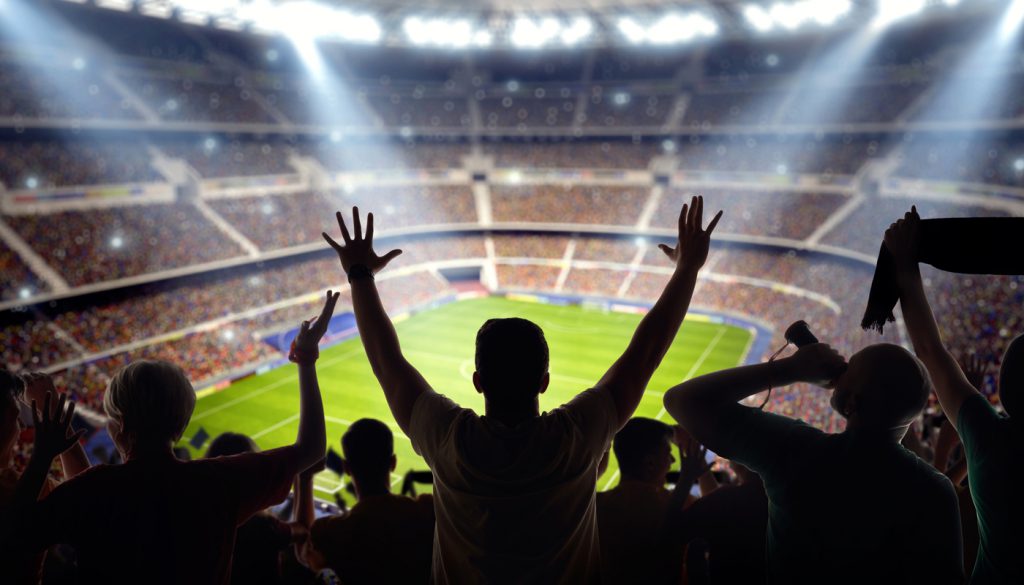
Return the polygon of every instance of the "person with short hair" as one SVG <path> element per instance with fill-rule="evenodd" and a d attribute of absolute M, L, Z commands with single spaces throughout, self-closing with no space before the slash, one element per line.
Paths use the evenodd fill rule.
<path fill-rule="evenodd" d="M 600 552 L 595 509 L 597 468 L 615 433 L 629 420 L 640 401 L 652 375 L 674 339 L 689 306 L 698 272 L 707 258 L 711 233 L 721 217 L 721 212 L 703 229 L 703 198 L 695 197 L 679 214 L 677 246 L 660 246 L 676 267 L 662 295 L 640 323 L 626 350 L 595 386 L 548 413 L 540 412 L 539 395 L 546 391 L 550 380 L 547 343 L 540 328 L 524 319 L 489 319 L 478 332 L 473 385 L 486 401 L 483 417 L 436 392 L 403 354 L 396 331 L 382 305 L 373 277 L 402 251 L 393 250 L 380 257 L 373 249 L 373 214 L 368 214 L 365 238 L 358 209 L 353 210 L 354 234 L 350 234 L 340 211 L 337 215 L 344 245 L 322 234 L 336 252 L 350 283 L 354 311 L 362 343 L 396 421 L 433 472 L 436 521 L 432 578 L 437 583 L 529 582 L 534 583 L 588 583 L 600 581 Z"/>
<path fill-rule="evenodd" d="M 683 543 L 702 542 L 707 549 L 708 569 L 714 584 L 732 584 L 741 585 L 765 582 L 765 538 L 768 520 L 768 502 L 763 483 L 755 472 L 733 460 L 730 464 L 738 481 L 734 484 L 726 484 L 696 501 L 680 515 L 675 530 L 677 539 Z"/>
<path fill-rule="evenodd" d="M 664 396 L 665 409 L 687 430 L 716 454 L 747 466 L 762 478 L 769 501 L 767 540 L 767 571 L 769 583 L 960 583 L 963 578 L 960 523 L 956 495 L 948 479 L 899 444 L 906 430 L 924 407 L 932 385 L 922 363 L 906 350 L 891 344 L 874 344 L 854 354 L 848 362 L 824 343 L 801 346 L 792 356 L 761 364 L 738 367 L 700 376 L 670 389 Z M 831 406 L 848 421 L 844 432 L 830 435 L 799 421 L 742 405 L 739 401 L 766 390 L 800 381 L 832 388 Z"/>
<path fill-rule="evenodd" d="M 346 514 L 312 521 L 312 507 L 300 503 L 299 508 L 307 511 L 302 521 L 310 523 L 309 538 L 302 552 L 306 564 L 313 570 L 332 569 L 342 583 L 357 585 L 368 583 L 429 583 L 430 576 L 434 528 L 434 504 L 431 495 L 421 495 L 415 499 L 391 493 L 391 476 L 397 463 L 392 432 L 385 423 L 375 419 L 359 419 L 352 424 L 341 438 L 344 460 L 344 470 L 353 480 L 358 501 Z M 302 494 L 311 493 L 311 486 L 307 485 Z"/>
<path fill-rule="evenodd" d="M 175 459 L 172 448 L 185 431 L 196 401 L 195 391 L 180 367 L 166 362 L 139 359 L 116 372 L 104 397 L 109 432 L 125 463 L 97 466 L 55 488 L 51 494 L 37 503 L 27 495 L 38 492 L 43 470 L 64 447 L 59 441 L 43 441 L 45 433 L 37 433 L 35 448 L 26 473 L 21 477 L 11 520 L 15 537 L 5 533 L 2 545 L 29 555 L 58 542 L 72 545 L 77 553 L 80 581 L 92 583 L 229 583 L 236 528 L 256 513 L 285 499 L 295 475 L 322 459 L 325 449 L 325 422 L 315 367 L 319 341 L 326 331 L 338 296 L 329 292 L 323 310 L 314 322 L 302 322 L 290 358 L 298 364 L 301 415 L 295 443 L 260 453 L 184 462 Z"/>
<path fill-rule="evenodd" d="M 282 583 L 281 553 L 297 542 L 306 538 L 307 532 L 301 524 L 284 522 L 265 510 L 261 510 L 237 527 L 231 569 L 231 583 L 237 585 L 276 585 Z M 243 433 L 225 432 L 220 434 L 210 442 L 205 455 L 207 459 L 233 456 L 259 452 L 259 448 L 253 439 Z"/>
<path fill-rule="evenodd" d="M 685 544 L 671 534 L 678 516 L 694 499 L 689 493 L 694 482 L 709 469 L 700 445 L 686 437 L 684 441 L 679 439 L 675 428 L 656 419 L 634 417 L 614 436 L 613 447 L 621 478 L 616 488 L 597 494 L 597 514 L 601 548 L 602 578 L 604 583 L 613 584 L 625 583 L 676 584 L 681 582 Z M 680 450 L 680 476 L 673 491 L 666 488 L 666 477 L 674 461 L 671 450 L 674 442 Z"/>
<path fill-rule="evenodd" d="M 1023 407 L 1017 405 L 1020 393 L 1024 391 L 1024 335 L 1018 335 L 1008 345 L 1003 356 L 998 377 L 998 396 L 1007 416 L 1000 416 L 989 402 L 969 380 L 953 355 L 944 345 L 925 293 L 918 261 L 921 218 L 913 208 L 886 231 L 884 242 L 894 260 L 900 292 L 900 302 L 908 332 L 915 351 L 930 372 L 941 408 L 958 433 L 967 459 L 967 477 L 977 517 L 979 544 L 970 582 L 976 584 L 1007 584 L 1024 582 L 1024 561 L 1020 553 L 1024 540 L 1024 515 L 1018 490 L 1021 483 L 1019 479 L 1024 460 L 1024 433 L 1014 411 Z M 995 250 L 992 253 L 1019 253 L 1019 251 Z"/>

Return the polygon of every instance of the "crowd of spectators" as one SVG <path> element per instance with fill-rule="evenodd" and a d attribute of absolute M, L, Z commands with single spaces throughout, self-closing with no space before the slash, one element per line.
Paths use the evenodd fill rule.
<path fill-rule="evenodd" d="M 553 266 L 526 264 L 510 264 L 498 263 L 496 267 L 498 284 L 498 289 L 536 291 L 550 291 L 554 289 L 562 269 L 558 266 Z"/>
<path fill-rule="evenodd" d="M 327 192 L 305 192 L 277 196 L 233 197 L 208 200 L 208 204 L 244 236 L 262 250 L 273 250 L 322 241 L 320 233 L 338 228 L 333 214 L 346 205 L 337 197 Z"/>
<path fill-rule="evenodd" d="M 873 137 L 865 137 L 847 134 L 839 136 L 755 136 L 734 135 L 721 137 L 707 137 L 693 136 L 675 145 L 680 169 L 690 171 L 754 172 L 784 176 L 798 174 L 810 174 L 830 176 L 855 174 L 868 158 L 880 156 L 884 147 L 884 140 Z"/>
<path fill-rule="evenodd" d="M 345 207 L 358 206 L 364 209 L 375 209 L 375 216 L 379 218 L 381 224 L 396 228 L 416 226 L 477 223 L 476 206 L 471 188 L 467 185 L 422 185 L 424 186 L 363 187 L 352 190 L 343 190 L 338 193 Z"/>
<path fill-rule="evenodd" d="M 66 340 L 56 334 L 45 320 L 34 319 L 27 314 L 6 312 L 2 315 L 5 321 L 0 325 L 0 356 L 5 367 L 11 370 L 19 370 L 24 369 L 37 370 L 69 360 L 78 353 L 76 348 Z"/>
<path fill-rule="evenodd" d="M 116 184 L 161 181 L 160 175 L 150 165 L 152 159 L 144 144 L 138 141 L 105 139 L 93 141 L 0 141 L 0 181 L 10 190 L 102 184 Z"/>
<path fill-rule="evenodd" d="M 19 255 L 9 248 L 4 243 L 0 241 L 0 300 L 11 300 L 24 296 L 26 291 L 31 296 L 45 291 L 49 288 L 46 282 L 38 278 L 34 273 L 21 259 Z"/>
<path fill-rule="evenodd" d="M 881 236 L 893 219 L 906 212 L 912 203 L 916 204 L 921 216 L 926 218 L 951 217 L 995 217 L 1008 215 L 1005 211 L 973 204 L 960 203 L 953 201 L 942 201 L 884 197 L 867 199 L 862 203 L 847 217 L 824 235 L 821 243 L 845 248 L 873 256 L 877 255 L 881 242 Z"/>
<path fill-rule="evenodd" d="M 788 95 L 785 90 L 767 89 L 756 91 L 706 91 L 702 89 L 691 93 L 682 122 L 682 126 L 694 129 L 704 129 L 716 126 L 765 125 L 770 123 Z"/>
<path fill-rule="evenodd" d="M 586 110 L 581 116 L 583 126 L 604 128 L 659 127 L 666 123 L 677 98 L 675 94 L 644 94 L 631 92 L 628 88 L 618 89 L 605 88 L 601 86 L 593 86 L 586 101 Z"/>
<path fill-rule="evenodd" d="M 621 270 L 598 268 L 582 268 L 574 265 L 568 274 L 563 289 L 567 292 L 591 296 L 616 297 L 628 272 Z"/>
<path fill-rule="evenodd" d="M 391 249 L 395 248 L 403 250 L 402 254 L 392 261 L 389 265 L 396 268 L 432 262 L 455 260 L 478 259 L 484 259 L 487 255 L 483 237 L 477 236 L 429 236 L 424 238 L 391 240 L 381 240 L 381 245 Z"/>
<path fill-rule="evenodd" d="M 265 140 L 261 141 L 233 139 L 229 141 L 211 137 L 187 143 L 176 142 L 159 144 L 159 148 L 165 154 L 172 157 L 184 159 L 204 178 L 213 178 L 258 175 L 270 175 L 294 173 L 295 169 L 289 165 L 289 157 L 293 150 L 283 141 Z"/>
<path fill-rule="evenodd" d="M 11 227 L 71 285 L 76 286 L 215 261 L 242 255 L 241 248 L 207 221 L 195 206 L 188 204 L 149 204 L 41 214 L 4 216 L 4 221 Z"/>
<path fill-rule="evenodd" d="M 333 257 L 258 268 L 242 275 L 204 280 L 189 284 L 156 284 L 140 288 L 124 298 L 96 306 L 20 317 L 0 328 L 3 364 L 13 371 L 43 369 L 91 354 L 101 354 L 133 342 L 140 346 L 74 365 L 56 373 L 58 385 L 71 389 L 82 404 L 102 411 L 100 399 L 111 374 L 134 359 L 164 359 L 182 365 L 197 388 L 236 369 L 283 357 L 263 338 L 316 314 L 322 304 L 322 299 L 298 299 L 322 289 L 340 287 L 345 279 Z M 419 271 L 380 280 L 381 299 L 393 310 L 407 310 L 449 293 L 448 283 L 429 271 Z M 295 298 L 295 302 L 240 319 L 238 314 Z M 344 290 L 337 309 L 339 314 L 351 308 L 348 290 Z M 223 316 L 232 318 L 216 328 L 196 327 Z M 168 333 L 179 333 L 161 341 L 148 339 Z"/>
<path fill-rule="evenodd" d="M 635 225 L 650 194 L 650 188 L 631 186 L 606 186 L 541 184 L 537 185 L 494 185 L 491 190 L 493 214 L 495 222 L 536 222 L 578 224 Z"/>
<path fill-rule="evenodd" d="M 569 241 L 568 237 L 555 235 L 527 234 L 496 234 L 492 236 L 496 256 L 500 258 L 532 258 L 559 259 L 564 256 Z"/>
<path fill-rule="evenodd" d="M 907 178 L 1002 185 L 1020 188 L 1024 186 L 1024 151 L 1011 139 L 1000 138 L 988 139 L 971 134 L 958 137 L 954 136 L 937 138 L 926 136 L 911 136 L 904 140 L 898 156 L 899 164 L 896 175 Z"/>
<path fill-rule="evenodd" d="M 636 241 L 631 238 L 620 238 L 578 237 L 576 243 L 573 258 L 577 260 L 586 260 L 610 262 L 629 264 L 636 257 L 639 248 Z"/>
<path fill-rule="evenodd" d="M 163 120 L 173 122 L 255 123 L 272 124 L 277 122 L 257 100 L 255 89 L 248 86 L 243 78 L 222 72 L 207 70 L 198 75 L 178 68 L 165 71 L 154 70 L 126 69 L 119 72 L 120 79 L 130 88 Z"/>
<path fill-rule="evenodd" d="M 573 168 L 646 170 L 652 158 L 659 152 L 658 147 L 652 142 L 640 142 L 617 140 L 590 141 L 540 142 L 517 142 L 487 143 L 484 147 L 485 154 L 494 157 L 495 166 L 502 168 L 536 169 L 553 168 Z"/>
<path fill-rule="evenodd" d="M 899 83 L 882 83 L 835 88 L 824 91 L 812 86 L 796 93 L 792 100 L 787 103 L 781 117 L 782 123 L 805 124 L 847 124 L 892 122 L 919 98 L 922 92 L 929 86 L 925 83 L 908 81 Z M 862 99 L 868 95 L 871 99 Z"/>
<path fill-rule="evenodd" d="M 801 240 L 806 238 L 847 200 L 846 196 L 834 194 L 789 191 L 704 188 L 685 189 L 676 187 L 665 192 L 653 217 L 652 223 L 655 227 L 670 228 L 675 226 L 676 216 L 684 201 L 696 192 L 703 195 L 708 209 L 728 209 L 731 213 L 724 215 L 718 229 L 723 233 L 764 236 Z"/>
<path fill-rule="evenodd" d="M 535 94 L 487 96 L 477 100 L 480 110 L 481 122 L 485 128 L 509 128 L 566 127 L 572 126 L 577 117 L 577 97 L 570 92 L 565 96 L 554 95 L 548 96 L 545 89 L 537 89 Z"/>
<path fill-rule="evenodd" d="M 422 90 L 415 90 L 410 94 L 394 92 L 381 96 L 373 96 L 369 101 L 384 124 L 390 127 L 445 128 L 469 128 L 472 122 L 466 97 L 462 95 L 439 96 L 435 95 L 423 95 Z"/>
<path fill-rule="evenodd" d="M 326 169 L 336 171 L 357 171 L 411 169 L 429 169 L 444 170 L 461 167 L 462 157 L 469 154 L 469 146 L 463 143 L 454 141 L 450 142 L 436 141 L 432 142 L 402 141 L 385 143 L 381 142 L 353 142 L 342 140 L 336 142 L 332 141 L 313 144 L 299 145 L 299 149 L 304 153 L 317 159 Z"/>
<path fill-rule="evenodd" d="M 59 119 L 103 119 L 134 120 L 140 118 L 135 108 L 112 87 L 102 80 L 99 74 L 82 57 L 62 63 L 22 62 L 17 63 L 0 55 L 0 85 L 4 90 L 0 95 L 0 117 L 12 117 L 22 119 L 48 118 Z"/>

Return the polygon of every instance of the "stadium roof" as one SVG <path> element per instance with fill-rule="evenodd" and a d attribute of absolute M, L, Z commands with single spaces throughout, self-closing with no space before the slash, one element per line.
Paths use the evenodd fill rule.
<path fill-rule="evenodd" d="M 78 4 L 88 4 L 160 18 L 174 18 L 190 24 L 316 40 L 449 49 L 535 49 L 613 46 L 677 46 L 718 38 L 741 38 L 821 32 L 832 28 L 883 27 L 896 23 L 939 17 L 956 18 L 963 13 L 996 10 L 1022 0 L 544 0 L 64 0 Z"/>

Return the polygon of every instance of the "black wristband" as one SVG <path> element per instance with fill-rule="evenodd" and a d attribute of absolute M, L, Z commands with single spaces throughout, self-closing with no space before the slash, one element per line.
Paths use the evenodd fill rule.
<path fill-rule="evenodd" d="M 373 280 L 374 278 L 373 274 L 367 266 L 363 264 L 357 264 L 350 267 L 347 276 L 349 283 L 351 283 L 355 280 L 366 278 Z"/>

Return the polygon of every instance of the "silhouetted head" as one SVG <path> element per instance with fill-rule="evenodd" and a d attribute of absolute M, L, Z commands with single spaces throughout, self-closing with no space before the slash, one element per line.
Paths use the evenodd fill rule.
<path fill-rule="evenodd" d="M 394 470 L 396 463 L 392 430 L 383 422 L 375 419 L 365 418 L 354 422 L 343 435 L 341 439 L 345 471 L 353 477 L 358 489 L 369 485 L 390 486 L 390 473 Z"/>
<path fill-rule="evenodd" d="M 637 417 L 630 419 L 627 423 L 614 437 L 613 448 L 623 478 L 664 485 L 665 477 L 674 461 L 671 451 L 671 443 L 673 435 L 673 429 L 670 425 L 654 419 Z"/>
<path fill-rule="evenodd" d="M 224 432 L 213 439 L 208 447 L 206 454 L 206 458 L 210 458 L 258 452 L 259 448 L 249 436 L 240 433 L 228 432 Z"/>
<path fill-rule="evenodd" d="M 1008 415 L 1012 416 L 1014 409 L 1018 408 L 1016 403 L 1021 392 L 1024 392 L 1024 333 L 1013 339 L 1007 348 L 1003 356 L 999 374 L 999 383 L 998 392 L 1001 404 Z"/>
<path fill-rule="evenodd" d="M 908 425 L 922 410 L 932 389 L 931 381 L 923 364 L 907 350 L 894 344 L 877 344 L 865 348 L 850 357 L 846 370 L 837 380 L 831 399 L 831 406 L 845 418 L 864 428 L 883 430 L 891 430 Z"/>
<path fill-rule="evenodd" d="M 20 377 L 4 369 L 0 369 L 0 468 L 7 466 L 13 453 L 13 449 L 22 430 L 19 401 L 25 389 L 25 384 Z"/>
<path fill-rule="evenodd" d="M 194 389 L 181 368 L 168 362 L 152 360 L 139 360 L 129 364 L 118 371 L 111 380 L 104 396 L 104 408 L 109 418 L 108 431 L 125 460 L 129 459 L 131 454 L 151 450 L 166 450 L 181 437 L 191 417 L 196 401 Z"/>
<path fill-rule="evenodd" d="M 483 393 L 489 405 L 499 409 L 518 408 L 525 404 L 536 403 L 537 397 L 546 390 L 549 380 L 549 351 L 543 332 L 536 324 L 522 318 L 506 318 L 487 320 L 477 333 L 476 344 L 474 383 L 478 391 Z"/>

